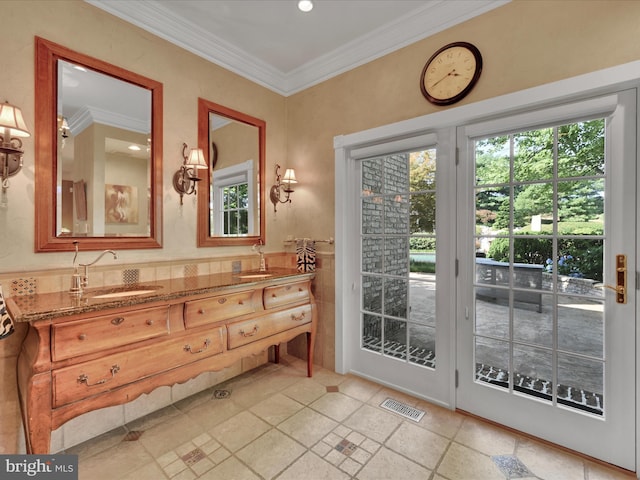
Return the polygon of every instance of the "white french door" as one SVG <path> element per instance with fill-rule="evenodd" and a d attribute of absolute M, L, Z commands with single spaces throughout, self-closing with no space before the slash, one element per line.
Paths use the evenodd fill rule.
<path fill-rule="evenodd" d="M 437 135 L 431 134 L 351 152 L 355 159 L 354 182 L 358 187 L 353 189 L 351 202 L 360 207 L 354 218 L 354 248 L 350 259 L 357 274 L 358 295 L 349 326 L 351 342 L 349 361 L 352 372 L 403 391 L 446 405 L 450 404 L 450 381 L 451 369 L 449 343 L 451 322 L 442 322 L 448 304 L 453 305 L 449 292 L 454 279 L 451 269 L 445 267 L 453 252 L 452 242 L 442 241 L 448 223 L 445 205 L 453 205 L 452 190 L 439 187 L 448 183 L 452 168 L 444 167 L 439 152 L 443 139 L 436 143 Z"/>
<path fill-rule="evenodd" d="M 459 383 L 456 393 L 456 407 L 623 467 L 635 471 L 636 327 L 636 98 L 635 90 L 550 109 L 481 123 L 459 129 L 458 142 L 461 153 L 458 177 L 458 254 L 459 262 L 456 354 Z"/>

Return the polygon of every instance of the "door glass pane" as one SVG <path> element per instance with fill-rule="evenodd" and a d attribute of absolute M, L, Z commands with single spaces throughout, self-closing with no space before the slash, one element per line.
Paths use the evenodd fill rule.
<path fill-rule="evenodd" d="M 558 354 L 558 377 L 557 400 L 560 404 L 600 415 L 604 414 L 604 362 L 570 355 Z"/>
<path fill-rule="evenodd" d="M 495 340 L 478 336 L 475 338 L 475 354 L 476 376 L 477 381 L 485 382 L 500 387 L 509 388 L 509 343 L 504 341 Z"/>
<path fill-rule="evenodd" d="M 382 330 L 381 325 L 382 321 L 382 317 L 368 314 L 363 314 L 362 335 L 362 344 L 363 348 L 377 352 L 382 352 Z"/>
<path fill-rule="evenodd" d="M 600 301 L 585 297 L 567 296 L 561 295 L 558 299 L 558 348 L 563 351 L 590 356 L 599 359 L 603 359 L 604 317 L 604 303 Z M 579 336 L 575 332 L 580 332 Z"/>
<path fill-rule="evenodd" d="M 513 351 L 514 375 L 514 390 L 518 392 L 544 399 L 551 400 L 553 389 L 552 385 L 553 373 L 553 366 L 552 351 L 548 349 L 544 349 L 521 345 L 514 345 Z"/>
<path fill-rule="evenodd" d="M 384 326 L 384 354 L 405 360 L 407 357 L 407 322 L 390 319 L 385 319 Z"/>
<path fill-rule="evenodd" d="M 602 283 L 603 277 L 605 225 L 604 120 L 596 120 L 533 130 L 479 140 L 475 144 L 475 305 L 475 354 L 478 380 L 503 386 L 513 393 L 522 393 L 600 415 L 603 411 L 583 403 L 603 405 L 605 316 Z M 501 383 L 491 376 L 502 377 Z"/>
<path fill-rule="evenodd" d="M 362 344 L 365 349 L 417 365 L 436 368 L 436 238 L 435 229 L 436 195 L 436 149 L 418 151 L 391 155 L 381 158 L 364 160 L 361 164 L 362 186 L 361 254 L 362 276 Z"/>

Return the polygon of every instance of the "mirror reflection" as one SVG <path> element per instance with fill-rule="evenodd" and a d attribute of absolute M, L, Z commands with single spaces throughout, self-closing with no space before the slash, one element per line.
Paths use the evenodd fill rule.
<path fill-rule="evenodd" d="M 199 147 L 208 152 L 209 168 L 206 178 L 199 190 L 199 246 L 230 245 L 252 244 L 264 239 L 263 197 L 264 193 L 262 177 L 264 169 L 264 138 L 265 122 L 208 101 L 199 99 Z"/>
<path fill-rule="evenodd" d="M 259 159 L 258 128 L 212 112 L 209 117 L 210 132 L 209 139 L 210 157 L 212 161 L 210 171 L 210 236 L 247 236 L 254 235 L 259 224 L 259 200 L 257 192 Z"/>
<path fill-rule="evenodd" d="M 57 100 L 58 144 L 57 214 L 56 234 L 60 236 L 146 236 L 150 235 L 149 198 L 151 163 L 151 92 L 144 88 L 67 61 L 58 60 L 58 96 Z"/>
<path fill-rule="evenodd" d="M 38 37 L 36 37 L 35 114 L 35 186 L 38 193 L 35 198 L 35 248 L 36 252 L 69 251 L 74 249 L 73 239 L 78 239 L 81 250 L 160 248 L 161 244 L 162 200 L 162 83 Z"/>

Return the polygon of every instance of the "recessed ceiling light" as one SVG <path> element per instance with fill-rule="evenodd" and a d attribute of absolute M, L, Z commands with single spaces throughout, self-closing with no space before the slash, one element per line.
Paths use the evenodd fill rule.
<path fill-rule="evenodd" d="M 313 8 L 313 2 L 310 0 L 299 0 L 298 5 L 299 10 L 303 12 L 308 12 L 312 10 Z"/>

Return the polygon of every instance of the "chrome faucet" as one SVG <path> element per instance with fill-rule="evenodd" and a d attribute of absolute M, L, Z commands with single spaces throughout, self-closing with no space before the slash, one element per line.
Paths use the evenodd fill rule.
<path fill-rule="evenodd" d="M 262 250 L 262 243 L 261 241 L 258 243 L 253 245 L 252 250 L 256 251 L 259 254 L 260 258 L 260 265 L 259 272 L 266 272 L 266 264 L 264 254 Z"/>
<path fill-rule="evenodd" d="M 70 293 L 81 295 L 84 288 L 88 287 L 88 268 L 96 263 L 106 254 L 112 254 L 114 259 L 117 259 L 117 253 L 113 250 L 104 250 L 93 262 L 86 264 L 77 264 L 78 248 L 78 241 L 74 241 L 75 251 L 73 262 L 74 274 L 73 272 Z M 83 270 L 80 274 L 79 267 Z"/>

